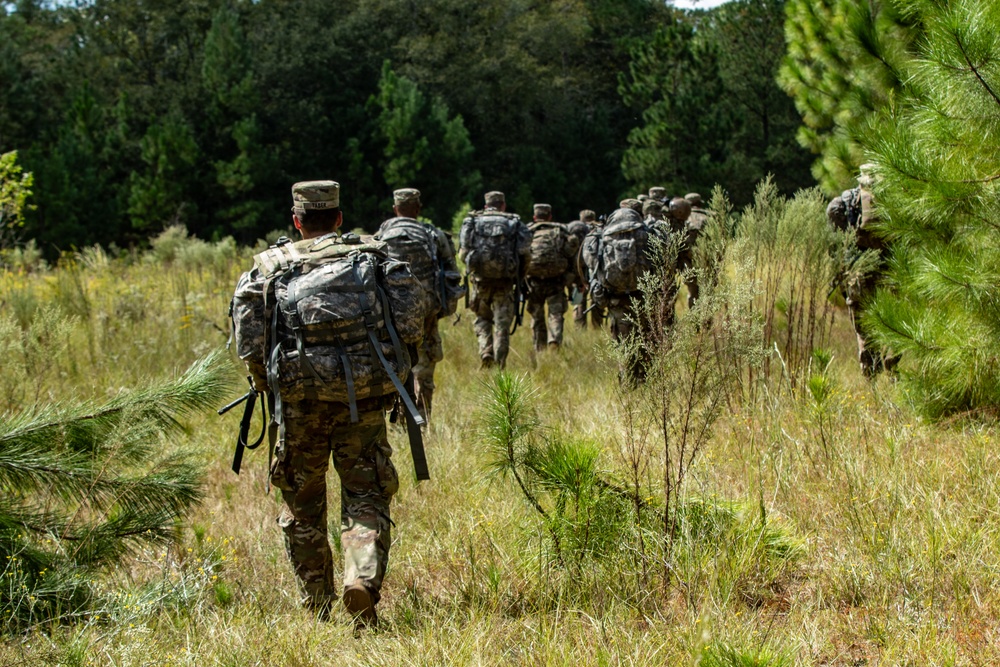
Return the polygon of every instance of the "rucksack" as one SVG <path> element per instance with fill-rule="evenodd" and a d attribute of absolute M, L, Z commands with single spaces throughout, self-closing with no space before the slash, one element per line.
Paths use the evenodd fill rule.
<path fill-rule="evenodd" d="M 569 269 L 569 262 L 566 256 L 567 230 L 562 224 L 553 222 L 539 222 L 528 226 L 532 234 L 530 250 L 530 262 L 527 275 L 534 278 L 549 279 L 564 276 Z"/>
<path fill-rule="evenodd" d="M 420 341 L 428 308 L 426 293 L 404 263 L 389 258 L 386 244 L 348 234 L 341 237 L 332 234 L 317 238 L 277 244 L 255 257 L 255 265 L 264 279 L 265 364 L 269 389 L 281 401 L 319 400 L 347 403 L 352 422 L 358 421 L 357 400 L 399 394 L 405 403 L 410 400 L 402 381 L 410 371 L 411 360 L 405 346 Z"/>
<path fill-rule="evenodd" d="M 515 215 L 494 211 L 474 213 L 464 222 L 461 237 L 461 245 L 466 251 L 465 262 L 469 272 L 480 278 L 502 280 L 516 280 L 518 276 L 518 236 L 519 218 Z"/>
<path fill-rule="evenodd" d="M 862 201 L 860 188 L 853 188 L 855 189 L 846 190 L 840 195 L 844 205 L 844 210 L 849 228 L 857 227 L 860 225 L 862 217 Z"/>
<path fill-rule="evenodd" d="M 649 247 L 650 231 L 636 212 L 628 209 L 619 209 L 612 214 L 603 228 L 595 229 L 585 240 L 582 255 L 590 277 L 590 286 L 595 298 L 633 293 L 639 289 L 639 277 L 650 270 Z"/>

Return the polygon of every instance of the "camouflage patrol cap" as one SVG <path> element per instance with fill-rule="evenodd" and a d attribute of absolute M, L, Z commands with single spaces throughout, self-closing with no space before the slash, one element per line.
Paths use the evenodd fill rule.
<path fill-rule="evenodd" d="M 667 193 L 665 187 L 655 186 L 650 188 L 649 187 L 648 196 L 651 198 L 656 199 L 662 201 L 667 197 Z"/>
<path fill-rule="evenodd" d="M 505 196 L 503 192 L 499 191 L 489 191 L 484 196 L 484 201 L 487 206 L 495 206 L 505 203 Z"/>
<path fill-rule="evenodd" d="M 339 208 L 339 196 L 340 184 L 334 181 L 322 180 L 320 181 L 307 181 L 295 183 L 292 187 L 293 211 L 320 210 Z"/>
<path fill-rule="evenodd" d="M 661 202 L 651 198 L 647 198 L 643 203 L 642 214 L 647 217 L 651 216 L 658 217 L 662 214 L 662 210 L 663 206 Z"/>
<path fill-rule="evenodd" d="M 536 203 L 533 207 L 533 211 L 535 216 L 547 216 L 551 215 L 552 209 L 551 204 L 541 203 Z"/>
<path fill-rule="evenodd" d="M 630 209 L 640 214 L 642 210 L 642 203 L 638 199 L 632 198 L 626 198 L 619 203 L 620 208 Z"/>
<path fill-rule="evenodd" d="M 641 193 L 636 196 L 636 197 L 640 202 L 644 202 L 649 199 L 650 199 L 648 195 Z"/>
<path fill-rule="evenodd" d="M 694 207 L 698 207 L 702 206 L 703 202 L 701 195 L 698 193 L 688 193 L 683 197 Z"/>
<path fill-rule="evenodd" d="M 402 188 L 394 191 L 393 194 L 394 204 L 398 206 L 399 205 L 414 202 L 419 203 L 420 201 L 421 194 L 419 190 L 411 188 Z"/>
<path fill-rule="evenodd" d="M 874 173 L 876 165 L 872 163 L 867 163 L 859 166 L 859 175 L 857 179 L 860 186 L 864 188 L 870 188 L 874 182 Z"/>
<path fill-rule="evenodd" d="M 592 222 L 596 221 L 597 216 L 595 212 L 591 210 L 586 209 L 579 212 L 579 219 L 584 222 Z"/>

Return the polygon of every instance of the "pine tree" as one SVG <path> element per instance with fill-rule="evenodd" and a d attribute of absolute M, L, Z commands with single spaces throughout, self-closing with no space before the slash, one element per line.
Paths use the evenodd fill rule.
<path fill-rule="evenodd" d="M 995 204 L 1000 193 L 1000 53 L 1000 5 L 993 0 L 953 0 L 946 3 L 921 0 L 896 0 L 898 8 L 923 26 L 924 38 L 917 57 L 905 69 L 908 83 L 903 95 L 871 125 L 864 141 L 876 166 L 874 187 L 883 233 L 892 245 L 891 280 L 878 293 L 864 321 L 881 345 L 902 354 L 901 375 L 903 384 L 919 407 L 930 415 L 1000 406 L 1000 311 L 996 292 L 1000 279 L 1000 213 Z"/>
<path fill-rule="evenodd" d="M 818 156 L 813 165 L 813 175 L 827 194 L 834 195 L 853 185 L 859 166 L 864 160 L 858 136 L 879 110 L 887 105 L 903 88 L 905 64 L 911 59 L 913 45 L 920 33 L 919 25 L 892 0 L 787 0 L 785 22 L 787 54 L 779 75 L 779 83 L 794 100 L 803 120 L 798 136 L 799 142 Z"/>
<path fill-rule="evenodd" d="M 103 568 L 115 565 L 145 546 L 169 544 L 176 536 L 177 522 L 201 497 L 201 470 L 179 451 L 170 451 L 166 435 L 179 429 L 182 416 L 217 405 L 231 385 L 226 356 L 217 353 L 193 365 L 182 377 L 123 394 L 101 405 L 86 403 L 43 406 L 0 416 L 0 588 L 0 610 L 10 630 L 44 620 L 65 619 L 85 611 L 96 596 L 91 580 Z"/>

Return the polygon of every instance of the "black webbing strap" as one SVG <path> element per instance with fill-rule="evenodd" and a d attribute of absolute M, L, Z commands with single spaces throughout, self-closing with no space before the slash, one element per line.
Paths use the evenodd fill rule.
<path fill-rule="evenodd" d="M 412 414 L 407 410 L 405 416 L 413 463 L 417 481 L 429 480 L 430 476 L 424 448 L 422 433 L 420 426 L 414 418 Z M 408 377 L 405 385 L 407 394 L 414 394 L 414 377 L 412 371 Z"/>
<path fill-rule="evenodd" d="M 348 401 L 351 423 L 356 423 L 359 421 L 353 373 L 349 358 L 342 344 L 338 340 L 337 349 L 339 358 L 343 367 L 348 396 Z"/>

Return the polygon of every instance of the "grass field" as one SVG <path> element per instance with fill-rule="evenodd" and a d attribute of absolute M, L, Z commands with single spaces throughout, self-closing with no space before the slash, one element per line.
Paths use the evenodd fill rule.
<path fill-rule="evenodd" d="M 711 517 L 712 530 L 690 531 L 667 552 L 637 555 L 637 531 L 624 531 L 619 545 L 557 561 L 547 528 L 513 484 L 486 477 L 488 454 L 480 435 L 488 374 L 480 373 L 469 313 L 456 324 L 441 322 L 446 358 L 439 366 L 435 418 L 426 441 L 433 480 L 415 485 L 404 432 L 390 432 L 402 485 L 393 509 L 394 543 L 380 610 L 382 631 L 355 639 L 344 614 L 322 623 L 301 608 L 275 519 L 280 505 L 275 491 L 265 494 L 266 451 L 249 453 L 239 478 L 229 470 L 238 417 L 209 414 L 190 421 L 186 437 L 162 443 L 165 449 L 183 448 L 206 469 L 206 501 L 180 526 L 177 546 L 143 553 L 124 571 L 109 572 L 94 583 L 108 601 L 77 622 L 3 638 L 0 664 L 125 665 L 803 665 L 1000 665 L 1000 545 L 997 486 L 1000 463 L 995 425 L 958 418 L 937 425 L 921 422 L 888 378 L 866 382 L 854 361 L 854 334 L 843 308 L 835 309 L 824 347 L 833 358 L 825 372 L 808 371 L 798 384 L 776 371 L 752 400 L 726 403 L 688 474 L 684 490 L 685 511 Z M 196 359 L 226 344 L 228 298 L 250 252 L 175 237 L 143 257 L 122 262 L 90 249 L 58 269 L 39 272 L 9 271 L 0 276 L 3 411 L 38 402 L 107 397 L 150 378 L 176 375 Z M 568 328 L 563 349 L 534 358 L 527 327 L 514 336 L 508 369 L 536 388 L 530 401 L 540 421 L 563 439 L 598 447 L 601 476 L 628 485 L 628 426 L 604 332 Z M 653 446 L 640 482 L 653 506 L 662 495 L 662 455 Z M 243 392 L 234 361 L 233 397 Z M 331 478 L 331 507 L 337 507 L 337 483 Z"/>

